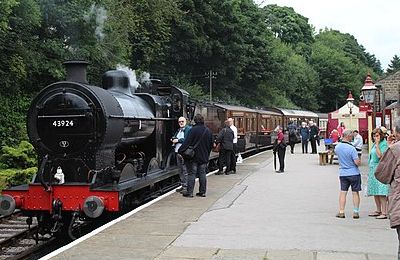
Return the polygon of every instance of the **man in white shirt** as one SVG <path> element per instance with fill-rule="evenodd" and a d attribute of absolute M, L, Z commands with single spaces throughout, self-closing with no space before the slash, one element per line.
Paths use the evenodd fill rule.
<path fill-rule="evenodd" d="M 362 151 L 363 142 L 363 138 L 362 137 L 359 133 L 358 130 L 354 130 L 353 132 L 353 136 L 354 138 L 352 144 L 356 149 L 358 151 Z"/>
<path fill-rule="evenodd" d="M 237 128 L 235 127 L 234 122 L 232 118 L 228 118 L 228 121 L 227 119 L 230 128 L 233 132 L 234 134 L 233 145 L 233 149 L 234 149 L 232 154 L 231 155 L 231 173 L 235 174 L 236 172 L 236 153 L 238 152 L 237 148 L 238 134 Z"/>
<path fill-rule="evenodd" d="M 187 188 L 187 171 L 183 157 L 178 153 L 178 150 L 185 140 L 191 128 L 190 126 L 186 124 L 186 118 L 184 117 L 179 117 L 178 121 L 179 127 L 171 139 L 172 144 L 173 144 L 176 156 L 177 161 L 177 165 L 180 171 L 180 178 L 182 187 L 177 189 L 176 191 L 179 192 L 185 192 Z"/>

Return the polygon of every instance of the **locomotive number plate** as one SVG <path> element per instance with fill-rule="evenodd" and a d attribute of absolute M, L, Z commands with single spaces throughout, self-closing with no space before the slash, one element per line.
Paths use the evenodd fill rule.
<path fill-rule="evenodd" d="M 74 127 L 75 123 L 74 120 L 55 120 L 52 122 L 52 126 L 55 127 L 59 128 L 64 127 Z"/>

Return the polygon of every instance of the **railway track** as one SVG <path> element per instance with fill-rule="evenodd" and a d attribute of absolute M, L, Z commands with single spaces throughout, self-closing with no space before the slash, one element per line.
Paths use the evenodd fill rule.
<path fill-rule="evenodd" d="M 54 239 L 53 238 L 39 235 L 37 232 L 37 224 L 34 222 L 30 225 L 27 224 L 27 217 L 22 216 L 21 212 L 17 212 L 8 217 L 0 216 L 0 259 L 23 259 L 27 258 L 31 255 L 40 250 L 50 242 Z"/>

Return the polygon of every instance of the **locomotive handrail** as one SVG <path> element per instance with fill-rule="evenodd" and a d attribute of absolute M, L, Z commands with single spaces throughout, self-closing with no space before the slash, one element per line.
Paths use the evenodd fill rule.
<path fill-rule="evenodd" d="M 86 117 L 86 115 L 80 114 L 78 115 L 50 115 L 38 116 L 38 118 L 57 118 L 61 117 L 68 118 L 85 117 Z"/>
<path fill-rule="evenodd" d="M 44 187 L 45 191 L 49 191 L 50 190 L 48 185 L 45 183 L 43 179 L 44 169 L 48 161 L 49 156 L 47 155 L 49 154 L 46 154 L 43 159 L 41 163 L 40 167 L 38 171 L 38 178 L 42 186 Z"/>
<path fill-rule="evenodd" d="M 148 117 L 127 117 L 123 116 L 109 115 L 109 118 L 126 119 L 135 120 L 139 120 L 162 121 L 174 121 L 178 118 L 164 118 Z"/>

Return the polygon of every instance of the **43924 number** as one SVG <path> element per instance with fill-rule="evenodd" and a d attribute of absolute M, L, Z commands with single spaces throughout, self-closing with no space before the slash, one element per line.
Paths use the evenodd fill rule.
<path fill-rule="evenodd" d="M 54 120 L 52 124 L 53 127 L 73 127 L 74 125 L 74 121 L 72 120 Z"/>

